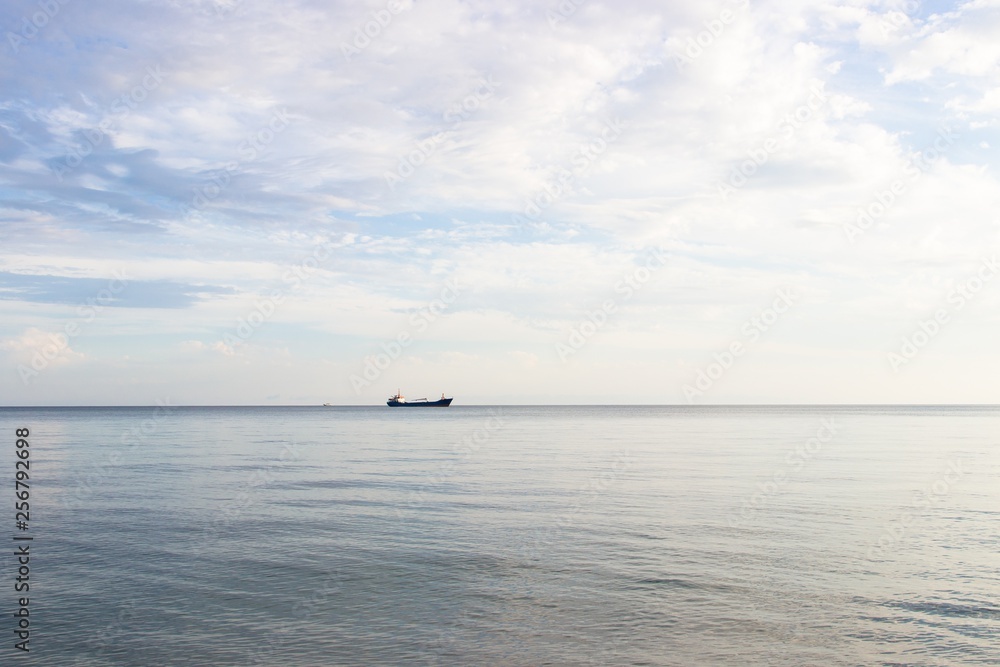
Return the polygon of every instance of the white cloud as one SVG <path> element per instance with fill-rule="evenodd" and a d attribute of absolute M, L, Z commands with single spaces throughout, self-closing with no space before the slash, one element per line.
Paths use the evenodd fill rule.
<path fill-rule="evenodd" d="M 794 285 L 846 341 L 858 328 L 882 333 L 893 316 L 917 316 L 936 280 L 943 286 L 998 237 L 990 222 L 998 190 L 986 135 L 1000 106 L 997 89 L 997 2 L 971 1 L 933 15 L 902 2 L 729 2 L 718 5 L 630 3 L 628 11 L 594 0 L 551 27 L 543 3 L 413 2 L 349 60 L 341 49 L 384 3 L 334 5 L 303 0 L 277 5 L 238 2 L 219 14 L 214 3 L 67 5 L 50 27 L 8 61 L 7 102 L 0 108 L 2 193 L 0 271 L 97 279 L 116 267 L 137 278 L 230 288 L 185 309 L 109 311 L 87 333 L 101 350 L 119 346 L 156 367 L 152 331 L 171 338 L 171 352 L 186 362 L 279 365 L 286 347 L 301 381 L 311 371 L 305 357 L 330 359 L 330 373 L 344 373 L 403 328 L 453 274 L 469 286 L 446 316 L 426 332 L 412 358 L 460 382 L 461 365 L 472 360 L 513 384 L 515 367 L 532 371 L 540 392 L 561 391 L 570 372 L 551 355 L 554 342 L 609 292 L 647 247 L 667 247 L 671 260 L 573 364 L 580 396 L 606 384 L 617 363 L 636 370 L 635 349 L 657 359 L 649 365 L 675 377 L 678 359 L 697 364 L 779 285 Z M 898 195 L 885 215 L 852 245 L 842 229 L 883 193 L 948 122 L 961 138 Z M 874 333 L 864 352 L 823 339 L 818 323 L 781 344 L 835 378 L 846 394 L 864 382 L 829 370 L 822 359 L 840 354 L 852 364 L 881 344 Z M 245 350 L 222 339 L 274 289 L 287 297 Z M 65 311 L 41 311 L 7 299 L 0 306 L 11 322 L 0 333 L 18 341 L 26 321 L 42 332 L 56 330 Z M 87 133 L 112 118 L 100 142 L 62 179 L 45 168 L 88 146 Z M 124 115 L 113 105 L 140 86 L 150 67 L 162 67 L 163 79 Z M 327 242 L 337 247 L 297 285 L 284 278 Z M 398 172 L 402 159 L 414 169 L 390 190 L 385 174 Z M 743 169 L 745 179 L 724 199 L 718 190 Z M 288 127 L 269 132 L 275 113 L 287 109 Z M 532 202 L 540 207 L 527 226 L 516 221 Z M 185 211 L 206 188 L 216 188 L 204 203 Z M 604 133 L 609 123 L 622 128 L 612 139 Z M 892 380 L 879 389 L 891 401 Z"/>
<path fill-rule="evenodd" d="M 26 366 L 41 371 L 50 367 L 54 368 L 84 361 L 87 356 L 74 350 L 71 345 L 72 338 L 63 331 L 47 331 L 31 327 L 16 336 L 0 340 L 0 349 L 6 352 L 13 363 Z"/>

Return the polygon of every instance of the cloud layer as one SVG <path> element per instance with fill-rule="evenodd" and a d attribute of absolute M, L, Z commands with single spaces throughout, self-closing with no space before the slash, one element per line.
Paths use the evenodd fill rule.
<path fill-rule="evenodd" d="M 2 404 L 147 403 L 168 395 L 175 403 L 376 403 L 399 385 L 421 395 L 447 390 L 467 402 L 1000 402 L 993 376 L 1000 368 L 992 342 L 1000 290 L 983 271 L 1000 239 L 995 157 L 1000 3 L 984 0 L 946 5 L 874 0 L 815 2 L 630 3 L 627 9 L 596 0 L 544 4 L 441 1 L 346 3 L 203 0 L 92 5 L 54 1 L 7 3 L 0 12 L 0 281 Z M 77 323 L 64 354 L 24 380 L 27 349 Z M 795 294 L 795 304 L 750 341 L 743 325 L 771 309 L 779 289 Z M 122 292 L 103 302 L 100 294 L 117 275 L 129 276 Z M 934 334 L 912 339 L 943 308 L 949 317 Z M 453 302 L 435 306 L 450 280 L 462 286 Z M 405 332 L 412 340 L 394 357 L 385 350 Z M 733 342 L 746 348 L 728 367 L 723 361 Z M 667 258 L 656 270 L 644 269 L 652 252 Z M 684 391 L 712 373 L 706 390 Z"/>

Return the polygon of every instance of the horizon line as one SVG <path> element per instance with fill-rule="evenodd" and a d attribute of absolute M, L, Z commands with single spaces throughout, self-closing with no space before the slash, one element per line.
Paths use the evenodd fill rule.
<path fill-rule="evenodd" d="M 696 404 L 674 403 L 573 403 L 527 404 L 490 403 L 488 404 L 460 404 L 449 406 L 458 408 L 467 407 L 655 407 L 688 408 L 746 407 L 1000 407 L 1000 403 L 710 403 Z M 0 406 L 0 409 L 60 408 L 157 408 L 161 407 L 176 408 L 252 408 L 330 407 L 337 408 L 382 408 L 387 407 L 384 403 L 372 404 L 323 404 L 308 403 L 304 404 L 188 404 L 166 405 L 147 404 L 139 405 L 16 405 Z"/>

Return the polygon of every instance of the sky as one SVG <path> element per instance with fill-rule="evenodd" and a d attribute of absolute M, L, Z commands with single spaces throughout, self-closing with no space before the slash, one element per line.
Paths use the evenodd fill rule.
<path fill-rule="evenodd" d="M 1000 0 L 941 2 L 908 0 L 663 2 L 414 0 L 359 2 L 228 0 L 105 1 L 9 0 L 0 14 L 0 405 L 379 405 L 399 388 L 408 398 L 449 396 L 468 404 L 1000 403 L 1000 311 L 998 125 L 1000 99 Z"/>

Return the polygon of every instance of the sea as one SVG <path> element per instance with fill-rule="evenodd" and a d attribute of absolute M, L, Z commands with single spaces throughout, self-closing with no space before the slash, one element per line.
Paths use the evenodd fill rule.
<path fill-rule="evenodd" d="M 373 665 L 898 666 L 1000 665 L 1000 408 L 993 406 L 461 406 L 419 409 L 372 407 L 176 407 L 166 403 L 146 408 L 0 408 L 0 471 L 7 545 L 0 560 L 0 664 L 28 666 L 369 666 Z M 29 521 L 15 524 L 16 471 L 27 471 Z M 26 575 L 15 553 L 30 548 Z M 18 576 L 27 576 L 28 592 L 15 592 Z"/>

